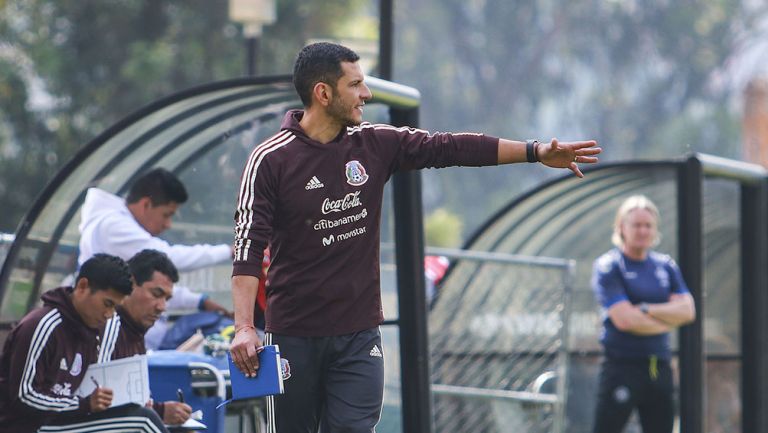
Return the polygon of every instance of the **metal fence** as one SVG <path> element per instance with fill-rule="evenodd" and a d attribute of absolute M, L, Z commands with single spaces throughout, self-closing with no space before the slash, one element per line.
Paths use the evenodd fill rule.
<path fill-rule="evenodd" d="M 501 433 L 522 431 L 558 433 L 564 431 L 567 387 L 568 334 L 570 291 L 574 265 L 572 261 L 445 249 L 428 249 L 428 253 L 450 257 L 453 265 L 433 301 L 429 321 L 435 432 Z"/>
<path fill-rule="evenodd" d="M 462 250 L 427 248 L 426 254 L 447 256 L 452 265 L 430 302 L 429 325 L 434 431 L 438 433 L 503 433 L 516 432 L 539 433 L 561 433 L 565 431 L 568 366 L 568 343 L 574 261 Z M 402 433 L 398 326 L 382 326 L 382 340 L 385 357 L 385 392 L 384 411 L 376 432 L 387 433 Z M 227 278 L 231 269 L 227 265 L 182 274 L 182 281 L 190 286 L 207 288 L 205 293 L 227 305 L 232 301 Z M 391 246 L 382 244 L 382 297 L 385 313 L 396 313 L 397 295 Z M 227 431 L 237 431 L 239 420 L 227 419 Z"/>

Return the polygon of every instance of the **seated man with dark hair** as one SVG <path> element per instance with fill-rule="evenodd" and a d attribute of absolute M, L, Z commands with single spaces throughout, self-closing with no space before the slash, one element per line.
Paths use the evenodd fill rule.
<path fill-rule="evenodd" d="M 173 284 L 178 281 L 178 271 L 165 253 L 154 250 L 143 250 L 128 260 L 128 265 L 133 278 L 133 290 L 116 309 L 117 314 L 110 319 L 104 328 L 103 344 L 99 353 L 99 363 L 146 353 L 144 335 L 166 309 L 166 303 L 172 296 Z M 191 407 L 185 403 L 173 401 L 154 402 L 153 407 L 167 425 L 182 424 L 190 417 Z"/>
<path fill-rule="evenodd" d="M 110 408 L 113 393 L 109 388 L 98 387 L 89 397 L 79 397 L 75 394 L 83 380 L 89 365 L 96 362 L 99 349 L 99 329 L 114 315 L 115 309 L 132 290 L 131 277 L 126 263 L 120 258 L 99 253 L 82 264 L 74 287 L 61 287 L 42 294 L 43 306 L 28 313 L 13 329 L 6 340 L 0 360 L 0 433 L 43 432 L 56 432 L 73 431 L 75 423 L 80 431 L 114 431 L 115 427 L 137 432 L 167 432 L 158 416 L 152 410 L 136 405 L 126 405 Z"/>
<path fill-rule="evenodd" d="M 206 244 L 187 245 L 171 244 L 157 236 L 171 227 L 172 219 L 179 207 L 188 200 L 188 195 L 183 183 L 171 172 L 162 168 L 155 168 L 138 177 L 131 185 L 125 199 L 98 188 L 89 188 L 81 212 L 79 254 L 78 262 L 82 263 L 96 253 L 112 254 L 127 260 L 143 249 L 152 249 L 166 253 L 177 269 L 182 272 L 191 271 L 229 261 L 231 257 L 231 246 L 227 244 L 212 245 Z M 168 306 L 168 310 L 195 310 L 217 312 L 232 318 L 232 312 L 200 293 L 181 285 L 176 285 L 172 302 Z M 147 348 L 156 349 L 160 347 L 169 325 L 164 315 L 146 335 Z"/>

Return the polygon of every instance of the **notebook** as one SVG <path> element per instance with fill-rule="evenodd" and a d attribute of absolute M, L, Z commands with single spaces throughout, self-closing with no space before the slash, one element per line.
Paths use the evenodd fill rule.
<path fill-rule="evenodd" d="M 280 354 L 278 345 L 267 345 L 258 353 L 259 361 L 259 366 L 256 377 L 250 378 L 246 377 L 234 364 L 230 353 L 228 356 L 232 396 L 232 400 L 241 400 L 279 394 L 284 393 L 283 382 L 283 378 Z"/>
<path fill-rule="evenodd" d="M 97 386 L 112 389 L 113 397 L 110 408 L 128 403 L 135 403 L 143 406 L 150 398 L 147 355 L 134 355 L 136 356 L 101 363 L 97 363 L 89 365 L 81 385 L 74 393 L 78 396 L 89 396 Z"/>
<path fill-rule="evenodd" d="M 178 425 L 165 425 L 173 431 L 196 431 L 207 430 L 207 426 L 194 418 L 190 417 L 185 423 Z"/>

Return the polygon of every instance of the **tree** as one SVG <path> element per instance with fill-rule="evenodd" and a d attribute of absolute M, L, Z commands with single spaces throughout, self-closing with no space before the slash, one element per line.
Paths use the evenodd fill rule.
<path fill-rule="evenodd" d="M 227 0 L 7 0 L 0 2 L 0 163 L 0 203 L 4 204 L 0 218 L 0 231 L 12 232 L 32 201 L 55 172 L 79 149 L 105 129 L 139 108 L 159 98 L 196 85 L 243 75 L 245 50 L 238 26 L 229 21 Z M 278 4 L 278 22 L 269 27 L 262 40 L 261 72 L 265 74 L 290 74 L 294 54 L 310 38 L 337 36 L 338 29 L 347 28 L 369 4 L 358 0 L 338 0 L 323 2 L 306 2 L 298 0 L 280 0 Z"/>
<path fill-rule="evenodd" d="M 606 2 L 536 0 L 405 0 L 397 2 L 395 80 L 417 87 L 422 92 L 422 127 L 432 130 L 474 130 L 507 137 L 550 139 L 596 138 L 606 148 L 602 160 L 670 158 L 693 150 L 737 159 L 740 155 L 739 113 L 733 102 L 742 90 L 722 85 L 722 77 L 741 41 L 750 39 L 759 31 L 758 23 L 767 16 L 764 5 L 750 9 L 740 0 L 693 2 L 615 0 Z M 426 178 L 439 183 L 448 207 L 465 217 L 466 228 L 476 227 L 503 203 L 544 178 L 562 173 L 533 167 L 517 167 L 513 169 L 441 171 Z"/>
<path fill-rule="evenodd" d="M 425 218 L 424 231 L 425 243 L 431 246 L 453 248 L 458 248 L 462 240 L 462 223 L 460 218 L 454 213 L 440 207 Z"/>

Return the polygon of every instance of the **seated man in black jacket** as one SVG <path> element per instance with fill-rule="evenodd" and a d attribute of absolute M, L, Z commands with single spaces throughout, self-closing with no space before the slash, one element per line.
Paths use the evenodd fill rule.
<path fill-rule="evenodd" d="M 98 431 L 122 429 L 138 432 L 167 432 L 158 416 L 150 409 L 132 404 L 110 408 L 113 394 L 111 389 L 98 386 L 92 394 L 86 397 L 77 397 L 76 392 L 84 378 L 89 365 L 96 362 L 99 349 L 99 330 L 114 314 L 115 308 L 132 289 L 130 274 L 126 263 L 120 258 L 104 254 L 97 254 L 82 265 L 74 287 L 63 287 L 51 290 L 42 295 L 43 306 L 28 313 L 11 332 L 6 340 L 0 360 L 0 433 L 45 432 L 73 431 L 75 424 L 84 431 Z"/>
<path fill-rule="evenodd" d="M 144 249 L 128 260 L 128 265 L 133 278 L 133 290 L 116 309 L 117 314 L 107 322 L 102 340 L 103 344 L 99 353 L 99 362 L 123 358 L 146 353 L 145 334 L 166 309 L 166 302 L 172 297 L 174 284 L 179 278 L 177 269 L 165 253 L 156 250 Z M 191 407 L 185 403 L 173 401 L 154 402 L 153 407 L 167 425 L 183 424 L 190 416 Z"/>

